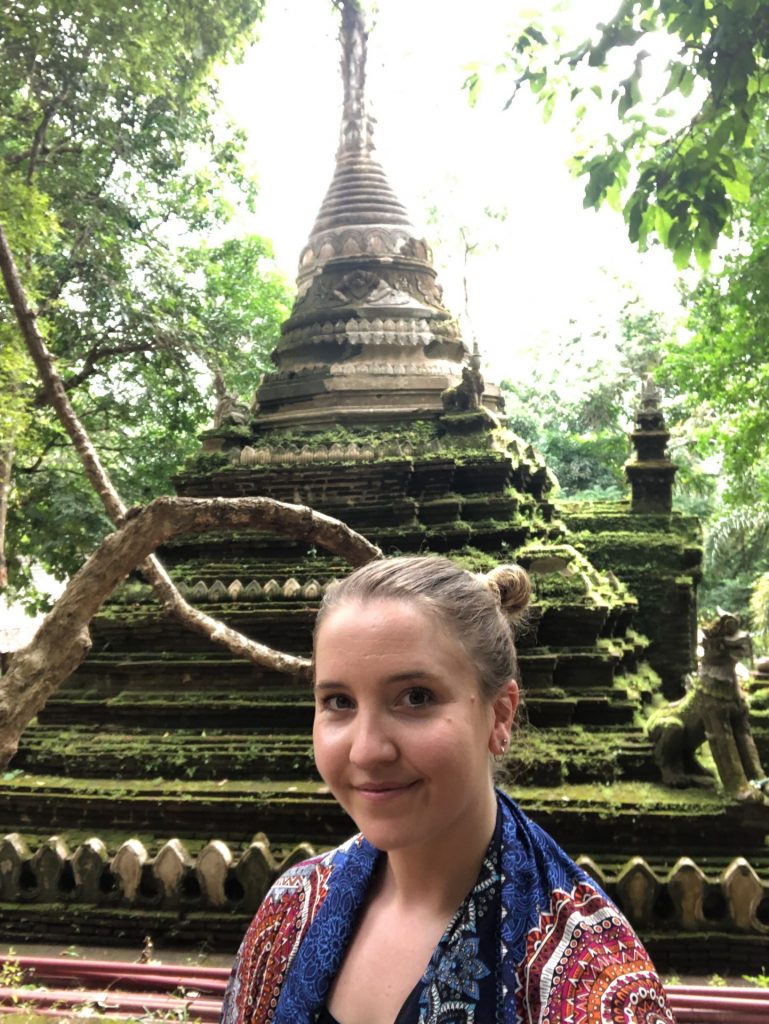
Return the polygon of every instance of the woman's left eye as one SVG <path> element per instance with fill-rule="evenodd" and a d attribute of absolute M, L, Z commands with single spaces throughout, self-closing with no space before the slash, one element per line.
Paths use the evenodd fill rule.
<path fill-rule="evenodd" d="M 420 687 L 407 690 L 403 697 L 403 702 L 405 706 L 412 708 L 419 708 L 424 707 L 434 702 L 434 697 L 430 690 Z"/>

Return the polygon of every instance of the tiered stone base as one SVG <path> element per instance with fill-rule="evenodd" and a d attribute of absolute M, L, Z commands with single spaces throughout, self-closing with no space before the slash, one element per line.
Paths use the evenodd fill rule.
<path fill-rule="evenodd" d="M 691 596 L 697 570 L 696 543 L 682 520 L 629 519 L 626 505 L 604 506 L 599 530 L 588 530 L 589 508 L 556 508 L 548 499 L 549 475 L 531 448 L 498 432 L 487 416 L 470 414 L 405 427 L 324 434 L 251 435 L 236 429 L 177 484 L 183 495 L 262 495 L 312 506 L 346 521 L 391 553 L 444 552 L 476 572 L 513 558 L 530 570 L 534 588 L 531 617 L 518 642 L 528 724 L 515 743 L 510 762 L 513 793 L 571 854 L 592 857 L 594 872 L 627 908 L 641 930 L 691 951 L 692 934 L 766 937 L 766 808 L 726 806 L 714 793 L 677 793 L 662 789 L 642 721 L 661 691 L 659 672 L 675 687 L 691 664 Z M 333 846 L 354 830 L 314 772 L 310 735 L 313 706 L 307 685 L 239 661 L 161 617 L 148 586 L 136 579 L 126 584 L 93 624 L 94 651 L 27 732 L 0 792 L 0 834 L 20 833 L 28 845 L 16 851 L 17 881 L 1 882 L 8 941 L 54 934 L 59 922 L 71 921 L 84 940 L 102 941 L 111 921 L 116 937 L 151 933 L 158 941 L 196 943 L 202 934 L 230 949 L 279 864 L 301 843 Z M 252 534 L 187 537 L 161 554 L 189 601 L 254 637 L 289 653 L 308 654 L 314 615 L 325 586 L 348 571 L 346 564 L 297 542 Z M 692 897 L 673 870 L 682 854 L 702 865 Z M 737 852 L 752 862 L 740 900 L 740 871 L 723 876 Z M 71 854 L 45 842 L 54 832 L 64 837 Z M 646 859 L 644 873 L 626 865 L 634 855 Z M 80 857 L 76 853 L 94 835 L 103 840 Z M 48 864 L 48 883 L 39 884 L 41 864 Z M 83 880 L 86 862 L 99 877 Z"/>

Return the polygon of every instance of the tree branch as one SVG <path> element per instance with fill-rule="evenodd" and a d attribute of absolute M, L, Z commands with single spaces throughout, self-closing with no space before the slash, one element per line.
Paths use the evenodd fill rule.
<path fill-rule="evenodd" d="M 118 584 L 141 562 L 143 572 L 154 560 L 152 553 L 162 544 L 179 535 L 225 529 L 272 531 L 318 544 L 356 566 L 381 556 L 379 549 L 343 523 L 304 506 L 287 504 L 266 498 L 202 499 L 161 497 L 143 509 L 132 510 L 118 531 L 108 536 L 70 582 L 28 646 L 16 653 L 0 683 L 0 771 L 7 765 L 16 752 L 21 733 L 63 681 L 79 666 L 91 646 L 88 626 L 95 613 Z M 214 625 L 202 630 L 212 641 L 226 645 L 234 654 L 271 664 L 273 668 L 295 675 L 307 675 L 310 660 L 275 652 L 194 610 L 194 618 Z M 173 615 L 179 603 L 185 604 L 169 579 L 167 587 L 153 583 L 167 610 Z"/>
<path fill-rule="evenodd" d="M 11 444 L 0 448 L 0 592 L 8 586 L 8 573 L 6 553 L 6 531 L 14 450 Z"/>
<path fill-rule="evenodd" d="M 48 453 L 57 448 L 61 448 L 65 447 L 65 441 L 63 437 L 55 437 L 44 445 L 42 450 L 34 462 L 28 466 L 20 466 L 17 461 L 14 466 L 14 473 L 33 474 L 38 471 Z"/>
<path fill-rule="evenodd" d="M 47 158 L 66 153 L 81 155 L 84 147 L 63 141 L 50 146 L 41 145 L 38 151 L 38 158 Z M 33 147 L 26 148 L 26 150 L 6 156 L 5 162 L 8 167 L 14 167 L 30 159 L 33 155 Z"/>
<path fill-rule="evenodd" d="M 63 103 L 69 94 L 69 86 L 65 86 L 43 109 L 43 117 L 35 133 L 29 157 L 29 163 L 25 179 L 27 186 L 31 185 L 49 124 L 59 106 Z"/>
<path fill-rule="evenodd" d="M 127 343 L 122 345 L 103 346 L 95 345 L 86 353 L 81 369 L 76 373 L 61 381 L 63 391 L 68 392 L 74 389 L 99 372 L 98 361 L 114 356 L 153 351 L 153 347 L 150 343 L 132 344 Z M 45 388 L 40 388 L 37 393 L 34 400 L 35 407 L 40 408 L 48 402 L 48 398 Z"/>

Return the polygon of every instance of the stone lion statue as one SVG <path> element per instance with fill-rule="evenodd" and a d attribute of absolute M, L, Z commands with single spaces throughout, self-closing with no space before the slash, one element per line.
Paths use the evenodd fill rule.
<path fill-rule="evenodd" d="M 441 395 L 444 412 L 449 413 L 456 413 L 474 411 L 481 407 L 485 386 L 484 380 L 480 371 L 480 366 L 473 361 L 470 366 L 463 366 L 462 371 L 462 379 L 460 383 L 443 391 Z"/>
<path fill-rule="evenodd" d="M 246 404 L 240 402 L 236 396 L 227 392 L 222 375 L 217 371 L 214 378 L 214 392 L 217 398 L 217 403 L 214 413 L 214 429 L 247 425 L 251 417 L 251 412 Z"/>
<path fill-rule="evenodd" d="M 742 628 L 738 616 L 719 609 L 719 616 L 703 629 L 703 654 L 693 686 L 681 700 L 669 704 L 652 713 L 647 724 L 647 732 L 654 745 L 654 756 L 665 783 L 672 786 L 712 785 L 714 779 L 697 760 L 696 752 L 706 739 L 709 743 L 723 787 L 728 794 L 738 799 L 762 799 L 761 793 L 769 788 L 750 729 L 748 705 L 736 671 L 737 663 L 751 655 L 751 635 Z"/>

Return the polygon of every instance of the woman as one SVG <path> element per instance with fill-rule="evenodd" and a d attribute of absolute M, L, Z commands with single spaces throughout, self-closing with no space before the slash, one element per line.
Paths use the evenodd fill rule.
<path fill-rule="evenodd" d="M 519 566 L 501 566 L 486 577 L 474 576 L 444 558 L 408 557 L 370 563 L 328 591 L 316 621 L 314 649 L 315 753 L 318 771 L 361 832 L 338 849 L 289 869 L 270 890 L 243 940 L 225 999 L 222 1020 L 228 1024 L 504 1024 L 508 1022 L 653 1024 L 674 1021 L 651 962 L 626 921 L 590 879 L 502 793 L 493 789 L 491 762 L 502 758 L 510 742 L 518 699 L 516 655 L 510 625 L 528 604 L 529 580 Z"/>

